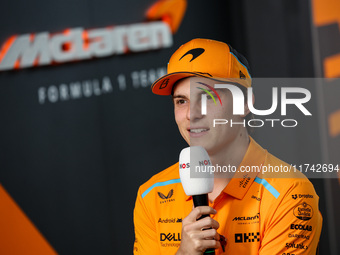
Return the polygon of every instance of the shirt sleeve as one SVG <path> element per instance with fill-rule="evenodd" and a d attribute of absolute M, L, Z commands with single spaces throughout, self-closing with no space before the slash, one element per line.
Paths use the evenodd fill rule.
<path fill-rule="evenodd" d="M 319 198 L 316 193 L 312 184 L 309 180 L 293 180 L 291 184 L 285 190 L 281 199 L 279 199 L 273 203 L 271 207 L 265 215 L 264 220 L 266 221 L 264 226 L 261 247 L 259 253 L 261 255 L 270 255 L 274 254 L 285 255 L 297 255 L 301 254 L 308 255 L 315 255 L 317 249 L 322 226 L 322 217 L 318 207 Z"/>
<path fill-rule="evenodd" d="M 141 195 L 141 191 L 139 188 L 138 192 L 134 210 L 134 229 L 135 233 L 134 252 L 135 255 L 148 254 L 160 254 L 159 246 L 157 238 L 156 227 L 155 227 L 153 218 L 150 214 L 145 204 Z"/>

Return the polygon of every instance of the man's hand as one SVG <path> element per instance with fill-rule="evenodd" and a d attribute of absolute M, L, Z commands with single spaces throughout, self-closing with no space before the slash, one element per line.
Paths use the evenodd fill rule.
<path fill-rule="evenodd" d="M 199 218 L 203 215 L 216 214 L 216 210 L 208 206 L 200 206 L 193 209 L 187 217 L 183 219 L 182 224 L 182 228 L 181 243 L 179 249 L 176 254 L 179 255 L 183 254 L 198 255 L 202 254 L 208 248 L 220 248 L 219 235 L 216 230 L 219 228 L 219 223 L 215 220 L 209 217 L 207 217 L 197 220 Z"/>

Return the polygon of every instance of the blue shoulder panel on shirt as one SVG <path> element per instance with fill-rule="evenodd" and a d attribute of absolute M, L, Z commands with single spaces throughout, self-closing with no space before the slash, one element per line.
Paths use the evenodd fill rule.
<path fill-rule="evenodd" d="M 144 198 L 152 189 L 156 187 L 169 185 L 170 184 L 179 183 L 182 181 L 179 179 L 175 179 L 166 181 L 162 182 L 159 182 L 154 184 L 145 191 L 142 193 L 141 197 Z"/>
<path fill-rule="evenodd" d="M 278 198 L 280 194 L 277 190 L 264 179 L 263 179 L 256 177 L 254 181 L 259 184 L 261 184 L 276 198 Z"/>

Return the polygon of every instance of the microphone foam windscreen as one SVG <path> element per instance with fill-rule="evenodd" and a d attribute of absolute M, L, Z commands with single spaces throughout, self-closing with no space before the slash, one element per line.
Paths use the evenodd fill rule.
<path fill-rule="evenodd" d="M 205 194 L 209 193 L 213 191 L 214 181 L 214 175 L 210 171 L 211 162 L 208 154 L 204 148 L 200 146 L 194 146 L 185 148 L 181 151 L 179 159 L 179 169 L 181 182 L 185 192 L 189 196 L 196 195 Z M 198 177 L 192 178 L 190 172 L 194 171 L 199 171 Z"/>

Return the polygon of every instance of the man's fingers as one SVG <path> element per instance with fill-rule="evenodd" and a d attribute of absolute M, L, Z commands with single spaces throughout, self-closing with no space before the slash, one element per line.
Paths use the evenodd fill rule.
<path fill-rule="evenodd" d="M 202 243 L 203 247 L 207 247 L 207 249 L 210 248 L 215 248 L 215 249 L 220 247 L 220 242 L 215 240 L 203 240 Z"/>
<path fill-rule="evenodd" d="M 219 241 L 219 235 L 216 230 L 217 229 L 206 229 L 208 230 L 201 231 L 202 239 L 211 240 L 215 240 Z"/>
<path fill-rule="evenodd" d="M 202 230 L 211 229 L 209 228 L 218 229 L 219 227 L 219 223 L 215 220 L 209 217 L 205 217 L 207 218 L 199 219 L 201 220 L 197 221 L 196 225 L 197 229 Z"/>
<path fill-rule="evenodd" d="M 201 218 L 202 215 L 216 214 L 216 210 L 208 206 L 200 206 L 193 209 L 188 216 L 183 219 L 182 224 L 182 240 L 180 248 L 181 251 L 198 251 L 202 252 L 209 248 L 220 248 L 220 237 L 216 230 L 219 228 L 219 223 L 215 220 L 210 217 Z"/>
<path fill-rule="evenodd" d="M 211 207 L 207 206 L 200 206 L 195 208 L 194 208 L 186 218 L 185 218 L 187 222 L 194 222 L 203 215 L 216 214 L 216 210 Z"/>
<path fill-rule="evenodd" d="M 183 231 L 187 233 L 188 233 L 192 231 L 197 231 L 202 232 L 202 230 L 206 231 L 208 229 L 215 229 L 215 230 L 219 228 L 219 223 L 215 220 L 209 217 L 207 217 L 202 219 L 201 219 L 192 223 L 189 223 L 187 224 L 183 222 Z"/>
<path fill-rule="evenodd" d="M 211 248 L 215 248 L 215 249 L 220 247 L 220 242 L 215 240 L 209 240 L 199 239 L 195 239 L 194 243 L 193 241 L 193 246 L 196 251 L 200 251 L 204 252 L 207 249 Z"/>
<path fill-rule="evenodd" d="M 214 239 L 218 241 L 220 241 L 221 240 L 219 232 L 218 234 L 217 231 L 216 231 Z"/>

